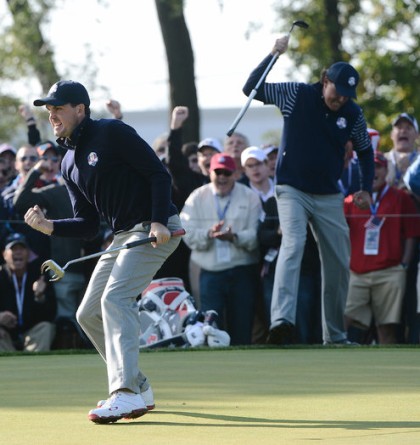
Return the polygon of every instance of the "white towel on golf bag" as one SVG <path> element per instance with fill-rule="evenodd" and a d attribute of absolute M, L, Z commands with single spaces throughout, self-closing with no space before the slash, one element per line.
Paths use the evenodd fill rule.
<path fill-rule="evenodd" d="M 206 344 L 210 347 L 225 347 L 230 345 L 230 337 L 228 333 L 209 325 L 198 322 L 193 325 L 187 325 L 185 329 L 185 335 L 188 341 L 192 347 L 196 347 L 206 345 Z"/>

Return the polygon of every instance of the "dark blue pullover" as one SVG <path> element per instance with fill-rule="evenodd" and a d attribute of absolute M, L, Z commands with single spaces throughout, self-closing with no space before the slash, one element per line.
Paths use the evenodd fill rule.
<path fill-rule="evenodd" d="M 276 172 L 277 184 L 288 184 L 306 193 L 319 194 L 333 194 L 339 192 L 338 182 L 343 171 L 344 165 L 345 143 L 351 139 L 360 163 L 361 177 L 361 189 L 371 193 L 374 172 L 373 153 L 363 113 L 360 107 L 351 100 L 347 102 L 336 112 L 332 111 L 326 106 L 322 96 L 322 83 L 309 84 L 292 82 L 280 83 L 267 83 L 263 82 L 254 97 L 266 104 L 273 104 L 279 107 L 284 119 L 284 125 Z M 251 74 L 242 91 L 248 96 L 261 77 L 272 56 L 266 57 Z"/>
<path fill-rule="evenodd" d="M 68 139 L 60 138 L 56 142 L 67 150 L 62 162 L 61 170 L 73 205 L 74 218 L 53 220 L 54 228 L 53 234 L 58 236 L 90 238 L 95 236 L 99 229 L 101 216 L 115 233 L 129 229 L 141 222 L 158 222 L 166 226 L 169 217 L 178 212 L 171 201 L 171 177 L 152 149 L 137 133 L 133 128 L 118 120 L 107 119 L 95 120 L 86 117 Z"/>

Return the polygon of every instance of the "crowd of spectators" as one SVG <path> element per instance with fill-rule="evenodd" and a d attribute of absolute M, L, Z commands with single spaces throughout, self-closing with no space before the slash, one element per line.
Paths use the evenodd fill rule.
<path fill-rule="evenodd" d="M 219 313 L 221 328 L 229 332 L 233 344 L 265 343 L 270 325 L 270 312 L 277 258 L 281 248 L 282 236 L 275 196 L 275 165 L 279 149 L 276 143 L 252 145 L 246 136 L 237 132 L 221 141 L 212 134 L 200 141 L 183 141 L 182 127 L 188 116 L 188 108 L 179 106 L 173 110 L 169 133 L 158 137 L 151 145 L 172 176 L 172 194 L 187 233 L 179 246 L 155 277 L 180 277 L 201 311 L 213 309 Z M 28 127 L 28 143 L 16 148 L 7 143 L 0 144 L 0 242 L 2 253 L 0 264 L 0 352 L 14 350 L 43 351 L 53 348 L 92 347 L 77 325 L 75 314 L 84 292 L 94 264 L 88 261 L 72 266 L 61 281 L 50 283 L 40 270 L 42 262 L 51 258 L 63 265 L 69 260 L 107 248 L 113 235 L 106 226 L 93 240 L 76 240 L 43 235 L 24 224 L 23 216 L 28 208 L 38 204 L 51 219 L 72 217 L 71 202 L 60 175 L 60 162 L 64 151 L 52 141 L 43 141 L 30 108 L 22 105 L 20 112 Z M 375 172 L 372 209 L 363 211 L 353 205 L 354 186 L 359 180 L 359 167 L 350 145 L 346 153 L 346 166 L 339 183 L 349 230 L 351 246 L 350 281 L 346 310 L 343 314 L 349 339 L 358 343 L 419 343 L 420 284 L 419 261 L 420 215 L 420 178 L 418 142 L 419 132 L 417 120 L 408 113 L 400 113 L 392 122 L 391 139 L 394 147 L 380 147 L 378 133 L 370 128 L 369 133 L 375 153 Z M 287 343 L 322 344 L 321 269 L 317 240 L 308 225 L 301 239 L 306 239 L 299 277 L 295 333 Z M 108 101 L 108 110 L 115 119 L 124 119 L 118 101 Z"/>

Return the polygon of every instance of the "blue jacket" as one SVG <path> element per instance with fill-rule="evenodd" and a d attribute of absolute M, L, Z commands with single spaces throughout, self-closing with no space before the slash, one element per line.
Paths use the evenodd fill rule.
<path fill-rule="evenodd" d="M 360 107 L 350 100 L 336 112 L 332 111 L 326 106 L 322 96 L 322 83 L 309 84 L 292 82 L 282 83 L 267 83 L 263 82 L 257 92 L 255 98 L 267 104 L 273 104 L 279 107 L 284 119 L 284 125 L 276 172 L 277 184 L 288 184 L 306 193 L 321 194 L 333 194 L 339 192 L 338 182 L 343 171 L 344 165 L 345 145 L 350 139 L 353 143 L 353 147 L 359 158 L 362 175 L 362 189 L 371 192 L 374 170 L 373 153 L 364 117 Z M 251 74 L 243 89 L 244 94 L 249 95 L 261 76 L 272 57 L 268 56 Z"/>
<path fill-rule="evenodd" d="M 89 238 L 95 236 L 99 229 L 101 217 L 110 226 L 114 233 L 126 230 L 141 222 L 158 222 L 166 225 L 169 217 L 178 212 L 171 201 L 171 178 L 165 167 L 148 144 L 141 138 L 133 128 L 118 120 L 107 119 L 95 120 L 87 118 L 75 129 L 70 139 L 59 138 L 56 142 L 67 150 L 62 162 L 61 171 L 73 205 L 74 218 L 54 220 L 54 235 L 61 236 Z"/>

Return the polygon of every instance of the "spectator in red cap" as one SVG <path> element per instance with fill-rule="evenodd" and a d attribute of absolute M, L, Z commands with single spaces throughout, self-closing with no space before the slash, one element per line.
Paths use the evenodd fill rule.
<path fill-rule="evenodd" d="M 257 240 L 257 228 L 261 207 L 258 195 L 244 185 L 236 182 L 233 174 L 236 168 L 234 159 L 225 153 L 219 153 L 212 156 L 210 168 L 210 183 L 195 190 L 189 196 L 181 213 L 181 217 L 187 233 L 184 239 L 192 251 L 191 256 L 192 260 L 201 267 L 200 286 L 201 311 L 213 309 L 217 311 L 221 320 L 226 320 L 226 325 L 222 328 L 227 330 L 231 337 L 232 344 L 250 344 L 255 302 L 258 289 L 258 271 L 257 267 L 259 259 Z"/>
<path fill-rule="evenodd" d="M 345 198 L 345 212 L 350 230 L 351 250 L 350 276 L 349 289 L 345 313 L 348 325 L 354 325 L 367 331 L 373 322 L 376 327 L 377 337 L 380 344 L 389 344 L 396 343 L 396 326 L 401 322 L 402 305 L 406 283 L 406 270 L 414 252 L 416 237 L 420 236 L 420 225 L 414 216 L 416 209 L 412 199 L 407 192 L 386 183 L 389 162 L 382 153 L 376 152 L 374 157 L 375 169 L 372 198 L 373 202 L 369 210 L 363 210 L 354 205 L 354 194 Z"/>

